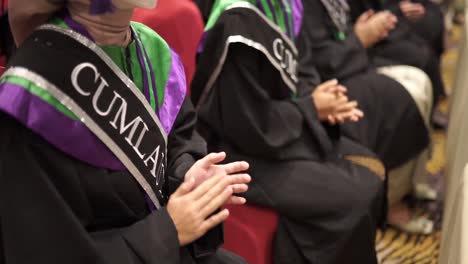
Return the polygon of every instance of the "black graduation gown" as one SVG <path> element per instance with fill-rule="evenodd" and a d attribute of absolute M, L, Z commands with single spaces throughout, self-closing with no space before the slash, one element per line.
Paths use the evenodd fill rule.
<path fill-rule="evenodd" d="M 445 26 L 444 17 L 440 7 L 437 4 L 430 0 L 414 0 L 410 2 L 422 4 L 425 7 L 426 11 L 423 17 L 416 21 L 411 21 L 406 18 L 399 7 L 401 0 L 388 0 L 384 1 L 366 0 L 351 0 L 347 2 L 350 4 L 352 17 L 353 21 L 355 21 L 359 15 L 369 9 L 372 9 L 378 11 L 385 10 L 389 10 L 398 17 L 399 21 L 397 25 L 397 30 L 407 29 L 406 33 L 409 33 L 408 29 L 427 42 L 427 43 L 437 55 L 441 55 L 444 49 L 444 36 Z"/>
<path fill-rule="evenodd" d="M 399 64 L 410 65 L 421 69 L 429 76 L 433 85 L 434 100 L 446 95 L 440 69 L 440 57 L 443 51 L 444 25 L 443 15 L 435 4 L 430 1 L 420 1 L 427 8 L 427 14 L 420 20 L 416 22 L 409 21 L 402 13 L 399 7 L 399 0 L 386 1 L 382 3 L 376 0 L 348 0 L 351 10 L 352 21 L 355 21 L 359 15 L 371 8 L 377 11 L 386 10 L 392 11 L 398 18 L 398 22 L 395 28 L 386 39 L 381 41 L 369 49 L 369 53 L 373 59 L 374 64 L 378 66 L 383 66 Z"/>
<path fill-rule="evenodd" d="M 314 66 L 324 80 L 338 78 L 341 83 L 348 88 L 348 97 L 352 100 L 358 100 L 359 108 L 364 111 L 365 117 L 357 123 L 345 123 L 342 127 L 343 133 L 350 138 L 374 151 L 385 164 L 387 169 L 392 169 L 416 157 L 429 144 L 429 135 L 427 129 L 414 101 L 411 96 L 401 84 L 386 76 L 377 73 L 366 50 L 362 45 L 352 30 L 347 31 L 345 40 L 341 41 L 336 38 L 336 31 L 333 24 L 320 0 L 304 0 L 304 13 L 309 14 L 304 17 L 299 42 L 304 44 L 298 46 L 301 54 L 299 78 L 305 83 L 310 76 L 303 73 Z"/>
<path fill-rule="evenodd" d="M 280 213 L 280 220 L 273 251 L 275 263 L 282 264 L 292 263 L 337 264 L 349 261 L 366 264 L 377 263 L 374 244 L 377 225 L 382 216 L 385 198 L 383 181 L 372 170 L 343 159 L 344 155 L 355 155 L 375 159 L 375 155 L 368 150 L 344 138 L 339 138 L 339 129 L 325 126 L 318 120 L 310 91 L 300 90 L 295 100 L 291 100 L 288 89 L 277 70 L 263 53 L 247 45 L 238 43 L 229 45 L 227 54 L 220 65 L 220 74 L 216 79 L 209 95 L 199 106 L 199 129 L 207 141 L 211 151 L 225 150 L 231 160 L 239 159 L 248 161 L 251 166 L 249 171 L 253 179 L 246 196 L 249 203 L 275 209 Z M 206 70 L 219 63 L 215 54 L 225 46 L 223 40 L 239 27 L 257 28 L 246 22 L 247 13 L 224 15 L 205 38 L 205 52 L 199 56 L 197 71 L 192 86 L 192 98 L 197 102 L 211 72 Z"/>
<path fill-rule="evenodd" d="M 195 260 L 190 253 L 190 247 L 180 248 L 175 227 L 165 207 L 151 213 L 148 208 L 144 193 L 139 185 L 127 171 L 112 171 L 91 166 L 66 155 L 4 113 L 0 112 L 0 216 L 0 263 L 10 264 L 83 263 L 139 264 L 160 263 L 168 264 L 177 263 L 245 263 L 237 257 L 222 251 L 208 258 Z M 205 143 L 193 130 L 196 119 L 190 101 L 185 102 L 176 122 L 175 128 L 169 136 L 168 161 L 168 172 L 170 176 L 170 189 L 175 189 L 180 183 L 187 169 L 199 158 L 205 154 Z M 218 241 L 219 234 L 213 234 L 209 237 L 204 237 L 205 241 Z"/>

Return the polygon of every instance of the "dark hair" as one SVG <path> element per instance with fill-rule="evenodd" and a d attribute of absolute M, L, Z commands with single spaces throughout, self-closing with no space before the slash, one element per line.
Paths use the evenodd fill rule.
<path fill-rule="evenodd" d="M 208 20 L 212 10 L 212 8 L 214 4 L 214 0 L 195 0 L 196 3 L 202 15 L 204 21 L 206 24 Z"/>

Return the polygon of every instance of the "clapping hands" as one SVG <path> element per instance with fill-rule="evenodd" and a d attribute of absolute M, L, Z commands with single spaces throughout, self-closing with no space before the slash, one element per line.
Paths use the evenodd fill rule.
<path fill-rule="evenodd" d="M 365 115 L 362 111 L 358 109 L 358 104 L 355 100 L 350 102 L 346 95 L 347 89 L 339 84 L 337 80 L 331 80 L 319 85 L 314 91 L 312 95 L 318 114 L 320 120 L 327 121 L 332 125 L 341 124 L 348 120 L 352 122 L 357 122 Z"/>
<path fill-rule="evenodd" d="M 235 162 L 223 165 L 217 165 L 226 158 L 226 154 L 224 153 L 213 153 L 208 155 L 194 164 L 185 175 L 185 181 L 170 198 L 167 207 L 168 212 L 172 219 L 178 233 L 179 242 L 181 246 L 189 244 L 202 236 L 211 229 L 226 220 L 229 215 L 227 208 L 216 213 L 215 212 L 225 204 L 243 204 L 246 202 L 245 198 L 235 196 L 235 194 L 245 192 L 248 188 L 247 184 L 252 179 L 249 175 L 242 172 L 249 168 L 248 162 Z"/>

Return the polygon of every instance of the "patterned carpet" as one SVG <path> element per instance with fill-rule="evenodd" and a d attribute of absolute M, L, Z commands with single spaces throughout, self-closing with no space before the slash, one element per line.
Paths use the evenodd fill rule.
<path fill-rule="evenodd" d="M 393 228 L 389 228 L 384 232 L 380 232 L 377 237 L 377 247 L 379 262 L 382 264 L 436 264 L 439 254 L 439 249 L 441 237 L 441 232 L 440 232 L 442 216 L 442 208 L 443 202 L 441 200 L 434 202 L 415 202 L 414 206 L 418 214 L 430 216 L 428 217 L 436 222 L 436 232 L 431 236 L 416 235 L 412 235 Z M 428 178 L 430 183 L 437 187 L 438 191 L 443 189 L 443 176 L 445 164 L 445 131 L 437 131 L 432 134 L 433 146 L 433 153 L 432 160 L 427 164 L 426 168 L 429 174 Z"/>
<path fill-rule="evenodd" d="M 412 202 L 418 214 L 426 215 L 436 223 L 436 232 L 430 236 L 413 235 L 391 228 L 379 233 L 376 240 L 377 244 L 378 257 L 381 264 L 437 264 L 438 257 L 441 238 L 441 226 L 443 207 L 443 201 L 439 200 L 434 202 Z M 432 153 L 432 158 L 428 163 L 426 167 L 429 182 L 441 193 L 443 189 L 443 178 L 446 161 L 445 158 L 446 134 L 443 130 L 433 131 L 432 140 L 433 140 Z M 448 93 L 450 93 L 454 78 L 454 70 L 458 56 L 458 43 L 462 29 L 459 27 L 454 27 L 450 32 L 448 39 L 448 49 L 443 57 L 442 66 L 444 80 L 447 86 Z M 448 100 L 438 106 L 439 111 L 444 114 L 448 114 Z"/>

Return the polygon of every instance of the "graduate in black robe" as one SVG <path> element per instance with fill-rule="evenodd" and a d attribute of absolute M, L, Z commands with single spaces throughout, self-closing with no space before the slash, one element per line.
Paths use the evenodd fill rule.
<path fill-rule="evenodd" d="M 430 0 L 403 1 L 399 0 L 376 1 L 370 0 L 350 0 L 349 2 L 351 9 L 351 14 L 354 21 L 364 12 L 372 8 L 375 12 L 388 10 L 397 16 L 401 28 L 411 29 L 411 31 L 424 40 L 432 49 L 436 55 L 440 56 L 444 50 L 444 43 L 445 25 L 443 13 L 439 5 Z"/>
<path fill-rule="evenodd" d="M 385 164 L 390 176 L 389 202 L 391 207 L 389 212 L 388 221 L 406 230 L 410 229 L 414 232 L 425 233 L 430 232 L 432 223 L 426 219 L 420 218 L 411 219 L 411 212 L 407 206 L 401 203 L 401 199 L 412 191 L 414 181 L 421 185 L 425 183 L 423 167 L 425 167 L 424 152 L 429 142 L 429 118 L 432 106 L 431 101 L 430 82 L 419 69 L 411 69 L 415 75 L 403 72 L 407 79 L 422 74 L 426 81 L 418 84 L 412 88 L 423 93 L 421 98 L 407 87 L 387 76 L 379 73 L 380 69 L 375 67 L 361 39 L 346 19 L 342 20 L 337 18 L 347 17 L 348 9 L 342 8 L 341 1 L 304 0 L 304 9 L 310 16 L 304 17 L 303 26 L 299 41 L 301 55 L 299 79 L 303 82 L 314 82 L 315 78 L 311 78 L 308 72 L 314 69 L 318 70 L 322 78 L 332 78 L 337 77 L 348 89 L 348 96 L 353 100 L 357 100 L 365 115 L 364 119 L 357 123 L 347 123 L 343 125 L 343 133 L 373 150 Z M 416 166 L 417 170 L 405 170 L 409 166 Z M 384 36 L 377 35 L 375 41 Z M 424 110 L 420 107 L 421 103 L 425 104 Z M 329 4 L 334 1 L 336 5 Z"/>
<path fill-rule="evenodd" d="M 225 149 L 229 157 L 246 159 L 251 166 L 249 170 L 252 180 L 246 197 L 251 204 L 275 209 L 281 215 L 273 249 L 274 264 L 303 263 L 338 264 L 347 262 L 368 264 L 377 263 L 374 244 L 377 227 L 385 211 L 384 168 L 372 152 L 346 138 L 341 136 L 339 126 L 331 126 L 326 118 L 321 117 L 312 90 L 316 87 L 299 84 L 294 80 L 297 68 L 286 67 L 297 65 L 297 56 L 293 42 L 299 31 L 302 14 L 300 1 L 285 1 L 287 7 L 280 7 L 280 1 L 270 1 L 271 7 L 247 1 L 217 1 L 214 7 L 212 1 L 199 1 L 203 10 L 211 10 L 207 24 L 207 30 L 201 44 L 197 70 L 192 86 L 192 97 L 199 110 L 199 130 L 206 139 L 210 150 Z M 293 28 L 279 27 L 282 16 L 287 22 L 290 15 L 294 24 Z M 278 67 L 283 56 L 285 68 Z M 316 73 L 310 71 L 311 78 L 318 77 Z M 279 49 L 275 55 L 275 45 Z"/>
<path fill-rule="evenodd" d="M 365 117 L 359 123 L 346 123 L 343 127 L 343 133 L 358 142 L 373 150 L 385 164 L 388 170 L 396 168 L 418 156 L 429 144 L 429 134 L 423 118 L 411 96 L 402 85 L 393 79 L 378 73 L 376 68 L 372 63 L 372 59 L 349 23 L 346 19 L 341 26 L 339 22 L 332 19 L 324 5 L 320 0 L 304 0 L 304 12 L 310 15 L 304 17 L 300 38 L 304 38 L 301 42 L 306 43 L 299 48 L 302 54 L 300 62 L 302 71 L 315 67 L 323 79 L 338 78 L 343 85 L 348 88 L 348 95 L 350 99 L 358 101 L 360 108 L 364 111 Z M 306 82 L 309 77 L 301 73 L 299 78 Z"/>
<path fill-rule="evenodd" d="M 32 37 L 23 42 L 24 38 L 35 28 L 34 24 L 23 25 L 15 40 L 22 45 L 10 62 L 10 66 L 1 78 L 0 87 L 0 264 L 55 263 L 145 264 L 156 263 L 172 264 L 207 263 L 246 263 L 241 258 L 220 249 L 223 238 L 221 222 L 229 215 L 227 210 L 217 210 L 225 203 L 242 204 L 246 200 L 231 194 L 246 191 L 249 175 L 238 173 L 247 169 L 249 164 L 243 162 L 215 165 L 224 159 L 225 153 L 206 155 L 206 143 L 194 130 L 197 119 L 190 100 L 185 98 L 185 79 L 182 64 L 176 55 L 155 32 L 141 24 L 129 23 L 134 8 L 143 2 L 125 2 L 126 9 L 121 9 L 122 2 L 114 1 L 112 5 L 80 0 L 66 2 L 68 13 L 62 17 L 54 17 L 51 23 L 32 33 Z M 170 69 L 167 83 L 149 92 L 166 92 L 155 113 L 144 95 L 138 95 L 147 101 L 147 109 L 162 123 L 161 133 L 167 133 L 167 152 L 157 148 L 157 154 L 167 155 L 167 161 L 154 160 L 154 170 L 159 163 L 157 176 L 147 184 L 152 189 L 155 184 L 160 192 L 156 192 L 156 204 L 151 194 L 121 159 L 121 155 L 91 131 L 90 118 L 84 118 L 75 107 L 68 108 L 74 99 L 70 97 L 59 101 L 52 92 L 57 79 L 67 79 L 71 77 L 60 74 L 70 61 L 93 61 L 98 69 L 106 68 L 100 61 L 96 63 L 95 56 L 83 56 L 84 52 L 105 52 L 93 43 L 98 43 L 129 51 L 115 57 L 109 52 L 106 58 L 123 81 L 127 77 L 119 58 L 125 57 L 131 72 L 136 73 L 144 69 L 148 74 L 143 81 L 136 77 L 127 80 L 123 90 L 143 88 L 135 93 L 148 93 L 149 82 L 156 76 L 163 76 L 162 69 Z M 48 2 L 11 0 L 11 15 L 13 24 L 28 18 L 37 13 L 48 14 Z M 142 44 L 157 44 L 158 56 L 146 54 L 146 49 L 153 48 Z M 108 113 L 125 117 L 127 112 L 123 107 L 115 114 L 114 100 Z M 136 55 L 136 47 L 145 54 L 145 67 Z M 113 75 L 103 72 L 101 77 L 113 82 Z M 118 37 L 122 32 L 133 36 L 132 40 Z M 133 127 L 127 138 L 129 144 L 137 126 Z M 111 28 L 102 28 L 99 21 L 107 21 Z M 50 70 L 54 73 L 48 79 L 42 77 Z M 69 46 L 77 44 L 81 51 L 75 50 Z M 156 63 L 158 67 L 151 71 L 147 69 Z M 21 9 L 27 1 L 30 9 Z M 81 79 L 79 87 L 92 88 L 83 84 Z M 126 30 L 112 31 L 120 26 Z M 170 110 L 165 106 L 167 102 L 171 103 Z M 137 116 L 144 116 L 144 111 L 140 111 Z M 138 141 L 145 140 L 142 133 Z M 69 41 L 66 46 L 60 41 Z M 50 50 L 44 47 L 55 46 Z"/>
<path fill-rule="evenodd" d="M 440 65 L 440 61 L 444 46 L 444 22 L 443 15 L 438 6 L 429 0 L 416 2 L 405 1 L 349 0 L 351 19 L 355 23 L 362 14 L 371 9 L 376 12 L 388 10 L 397 17 L 398 21 L 394 29 L 383 39 L 374 45 L 369 50 L 371 55 L 375 58 L 374 62 L 378 66 L 401 64 L 410 65 L 422 69 L 430 78 L 433 86 L 434 106 L 436 106 L 439 99 L 446 96 L 445 89 L 441 74 Z"/>
<path fill-rule="evenodd" d="M 143 191 L 128 172 L 100 169 L 70 157 L 57 149 L 6 114 L 0 112 L 0 146 L 0 264 L 51 263 L 107 263 L 111 264 L 184 263 L 246 263 L 240 258 L 222 250 L 204 257 L 193 258 L 193 246 L 180 247 L 177 230 L 171 217 L 165 208 L 154 212 L 150 211 Z M 196 159 L 205 155 L 203 141 L 198 139 L 191 131 L 196 122 L 190 104 L 186 103 L 179 118 L 177 131 L 171 135 L 172 147 L 169 172 L 175 182 L 179 182 Z M 219 233 L 214 233 L 205 237 L 203 240 L 218 243 Z"/>

